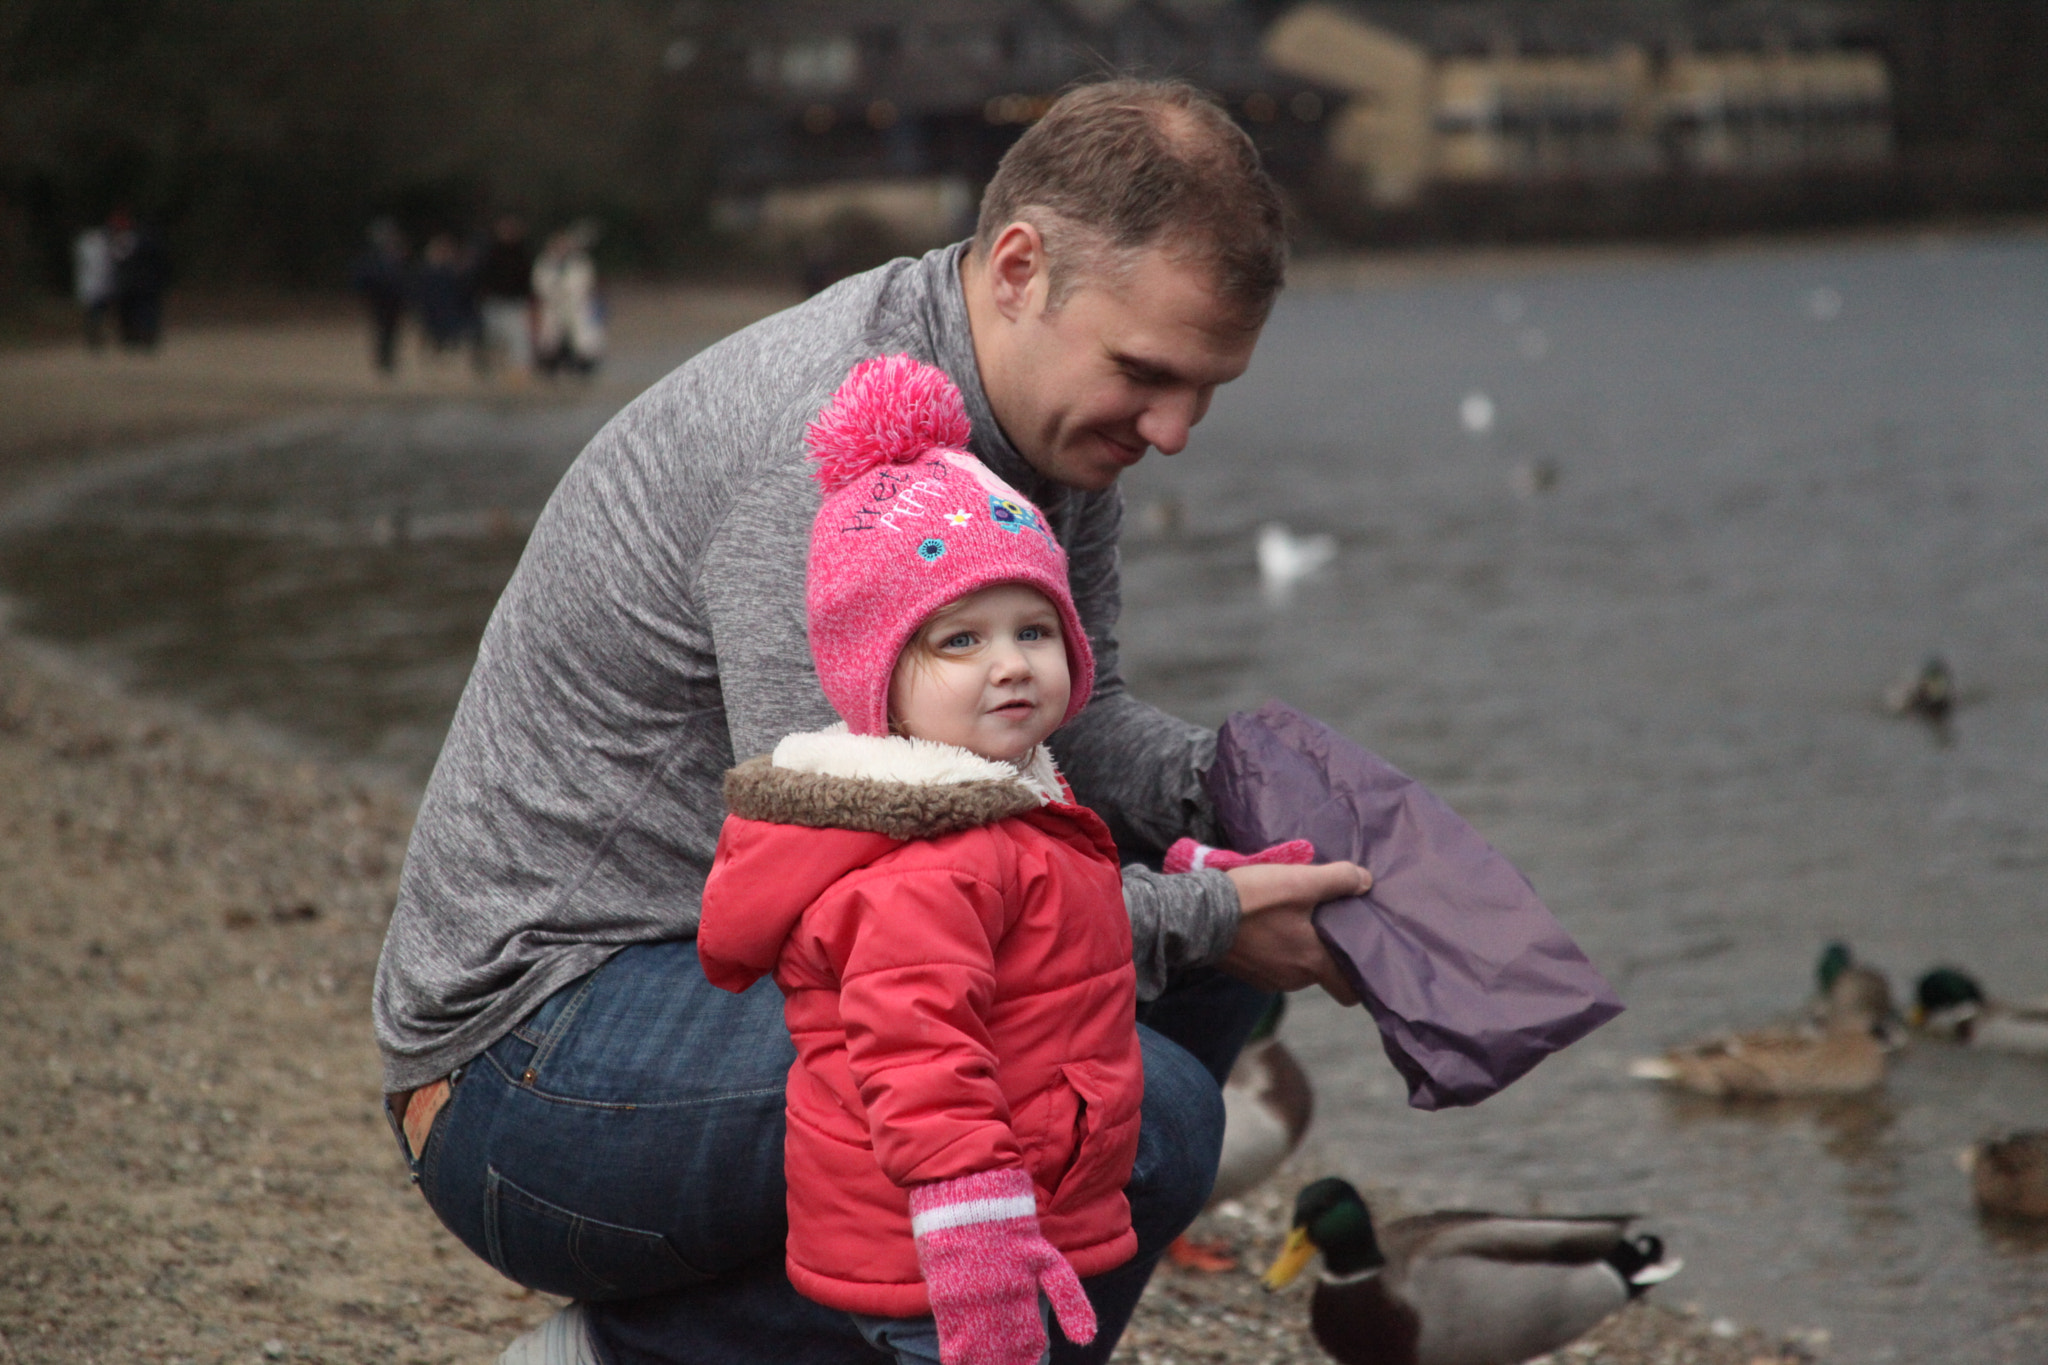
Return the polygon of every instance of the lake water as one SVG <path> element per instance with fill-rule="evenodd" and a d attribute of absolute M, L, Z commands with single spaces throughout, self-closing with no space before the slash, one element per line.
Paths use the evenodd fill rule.
<path fill-rule="evenodd" d="M 1824 1329 L 1837 1361 L 2048 1361 L 2048 1238 L 1979 1222 L 1953 1158 L 1971 1140 L 2012 1126 L 2048 1126 L 2048 1064 L 1919 1046 L 1898 1057 L 1881 1098 L 1740 1108 L 1676 1099 L 1625 1079 L 1626 1058 L 1708 1031 L 1770 1019 L 1804 999 L 1821 942 L 1841 935 L 1901 984 L 1937 960 L 1972 966 L 1998 996 L 2048 994 L 2048 241 L 2015 236 L 1760 249 L 1295 289 L 1276 312 L 1249 376 L 1224 392 L 1187 454 L 1133 471 L 1124 628 L 1126 669 L 1141 694 L 1206 724 L 1275 695 L 1331 721 L 1444 794 L 1524 869 L 1631 1006 L 1622 1018 L 1477 1110 L 1431 1115 L 1409 1112 L 1363 1016 L 1304 998 L 1287 1028 L 1321 1095 L 1311 1158 L 1415 1209 L 1447 1205 L 1646 1212 L 1689 1265 L 1663 1296 L 1778 1330 Z M 181 698 L 331 756 L 422 780 L 465 674 L 478 630 L 549 487 L 607 411 L 451 405 L 300 425 L 103 470 L 0 515 L 0 574 L 18 629 L 72 651 L 139 691 Z M 1336 562 L 1278 603 L 1261 591 L 1251 547 L 1267 520 L 1337 538 Z M 1884 686 L 1937 649 L 1955 666 L 1963 700 L 1948 736 L 1884 714 Z"/>

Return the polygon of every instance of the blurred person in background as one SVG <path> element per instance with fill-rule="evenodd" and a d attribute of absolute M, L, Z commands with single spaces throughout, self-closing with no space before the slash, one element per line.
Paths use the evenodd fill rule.
<path fill-rule="evenodd" d="M 595 221 L 584 220 L 552 235 L 534 265 L 531 280 L 535 304 L 535 362 L 542 373 L 552 375 L 566 371 L 583 377 L 591 374 L 604 354 L 605 338 L 602 306 L 591 250 L 600 232 Z"/>
<path fill-rule="evenodd" d="M 73 250 L 75 298 L 81 310 L 85 343 L 91 351 L 102 350 L 105 340 L 105 320 L 114 296 L 114 266 L 110 234 L 104 223 L 87 227 L 74 239 Z"/>
<path fill-rule="evenodd" d="M 173 275 L 169 249 L 161 233 L 152 224 L 138 221 L 125 210 L 116 210 L 109 220 L 111 258 L 114 271 L 114 305 L 122 344 L 130 350 L 153 351 L 161 341 L 163 298 Z"/>
<path fill-rule="evenodd" d="M 406 310 L 408 245 L 404 234 L 392 219 L 378 218 L 369 225 L 367 245 L 351 267 L 351 284 L 367 305 L 371 319 L 373 364 L 380 373 L 388 376 L 396 371 L 399 328 Z"/>
<path fill-rule="evenodd" d="M 524 221 L 515 214 L 503 214 L 494 222 L 488 243 L 480 255 L 475 280 L 481 315 L 481 337 L 476 353 L 478 373 L 488 373 L 501 365 L 516 377 L 529 373 L 532 361 L 532 283 L 535 260 Z"/>
<path fill-rule="evenodd" d="M 444 231 L 435 233 L 427 240 L 413 285 L 424 337 L 432 353 L 441 354 L 460 347 L 478 345 L 481 331 L 468 255 L 452 234 Z"/>

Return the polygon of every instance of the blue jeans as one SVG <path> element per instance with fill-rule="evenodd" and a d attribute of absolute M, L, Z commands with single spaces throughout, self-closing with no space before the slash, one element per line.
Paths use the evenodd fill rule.
<path fill-rule="evenodd" d="M 897 1365 L 942 1365 L 941 1347 L 936 1320 L 930 1316 L 914 1318 L 892 1318 L 858 1314 L 851 1314 L 859 1332 L 872 1346 L 893 1358 Z M 1050 1303 L 1041 1295 L 1039 1304 L 1041 1319 L 1046 1322 L 1048 1339 L 1053 1335 Z M 1039 1365 L 1045 1365 L 1050 1358 L 1049 1353 L 1040 1358 Z"/>
<path fill-rule="evenodd" d="M 559 992 L 459 1074 L 414 1170 L 428 1203 L 455 1235 L 507 1277 L 529 1287 L 586 1301 L 600 1349 L 614 1365 L 755 1361 L 813 1365 L 882 1359 L 845 1314 L 801 1297 L 785 1277 L 784 1082 L 795 1053 L 782 1018 L 782 996 L 768 979 L 739 996 L 712 987 L 703 977 L 693 941 L 637 944 Z M 1084 1282 L 1100 1322 L 1095 1344 L 1079 1349 L 1054 1336 L 1057 1365 L 1106 1360 L 1166 1245 L 1199 1213 L 1212 1184 L 1221 1143 L 1222 1109 L 1217 1083 L 1270 998 L 1221 974 L 1205 971 L 1140 1012 L 1182 1041 L 1139 1025 L 1146 1084 L 1138 1153 L 1127 1192 L 1140 1245 L 1131 1263 Z"/>

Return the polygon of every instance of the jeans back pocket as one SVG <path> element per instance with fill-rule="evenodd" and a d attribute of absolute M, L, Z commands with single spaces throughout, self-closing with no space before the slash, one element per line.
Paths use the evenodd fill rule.
<path fill-rule="evenodd" d="M 709 1279 L 686 1262 L 662 1233 L 633 1228 L 585 1216 L 534 1195 L 490 1167 L 487 1174 L 486 1233 L 489 1260 L 500 1273 L 527 1287 L 576 1299 L 601 1300 L 637 1297 L 681 1288 Z"/>

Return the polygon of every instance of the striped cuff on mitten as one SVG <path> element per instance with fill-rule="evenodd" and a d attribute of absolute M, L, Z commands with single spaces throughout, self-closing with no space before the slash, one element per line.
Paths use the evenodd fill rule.
<path fill-rule="evenodd" d="M 1037 1216 L 1036 1200 L 1029 1174 L 1022 1170 L 1000 1169 L 914 1187 L 910 1192 L 913 1236 L 922 1237 L 939 1230 Z"/>

